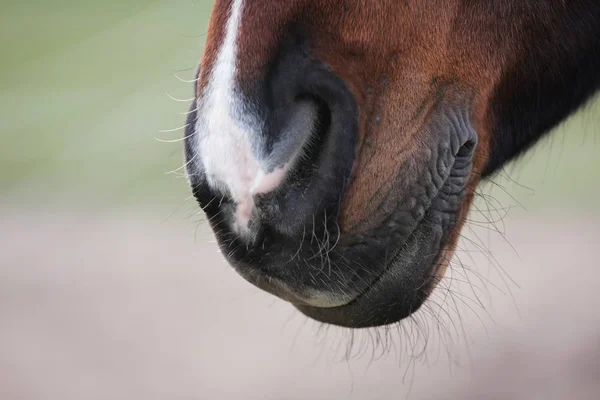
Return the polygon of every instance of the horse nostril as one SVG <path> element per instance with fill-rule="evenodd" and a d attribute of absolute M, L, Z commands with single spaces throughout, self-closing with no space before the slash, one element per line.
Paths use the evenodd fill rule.
<path fill-rule="evenodd" d="M 293 41 L 288 45 L 282 45 L 280 54 L 273 58 L 261 79 L 238 82 L 234 73 L 227 79 L 217 73 L 237 66 L 220 59 L 223 68 L 215 68 L 197 102 L 197 119 L 190 124 L 194 129 L 193 135 L 189 135 L 187 157 L 190 164 L 189 173 L 191 183 L 197 182 L 196 196 L 201 204 L 211 204 L 210 213 L 224 219 L 232 232 L 247 239 L 255 238 L 261 229 L 270 229 L 289 236 L 302 232 L 313 219 L 321 221 L 336 214 L 354 162 L 357 127 L 357 109 L 355 99 L 343 80 L 334 74 L 329 67 L 310 57 L 301 41 Z M 226 200 L 227 207 L 214 207 L 213 197 Z"/>
<path fill-rule="evenodd" d="M 314 118 L 309 136 L 301 148 L 296 161 L 290 171 L 289 177 L 297 183 L 310 178 L 319 165 L 324 146 L 326 142 L 331 125 L 331 110 L 325 101 L 316 95 L 310 94 L 304 94 L 297 97 L 297 101 L 302 102 L 310 102 L 314 110 Z"/>
<path fill-rule="evenodd" d="M 271 226 L 279 227 L 278 231 L 293 232 L 291 220 L 305 215 L 314 205 L 308 189 L 314 181 L 319 179 L 319 170 L 325 161 L 324 151 L 326 147 L 331 124 L 331 110 L 325 101 L 315 94 L 304 93 L 296 96 L 293 103 L 287 106 L 287 112 L 274 112 L 274 116 L 284 116 L 285 122 L 271 119 L 271 127 L 280 126 L 272 134 L 272 146 L 268 149 L 270 162 L 273 169 L 272 176 L 279 170 L 280 174 L 273 182 L 262 185 L 265 190 L 258 190 L 252 192 L 254 209 L 253 216 L 255 228 Z"/>

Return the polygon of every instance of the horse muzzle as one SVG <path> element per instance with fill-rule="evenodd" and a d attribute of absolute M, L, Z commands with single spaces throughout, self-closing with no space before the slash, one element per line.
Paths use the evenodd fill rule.
<path fill-rule="evenodd" d="M 359 106 L 347 83 L 323 63 L 316 62 L 298 41 L 286 45 L 260 79 L 250 82 L 237 80 L 226 61 L 218 59 L 190 111 L 186 136 L 187 171 L 194 195 L 207 216 L 222 251 L 228 261 L 245 279 L 264 290 L 292 303 L 304 314 L 323 322 L 352 327 L 383 325 L 398 321 L 418 309 L 428 294 L 444 251 L 443 247 L 456 220 L 469 175 L 476 138 L 465 112 L 439 106 L 420 134 L 422 146 L 411 147 L 408 157 L 393 166 L 398 183 L 392 182 L 382 191 L 384 200 L 379 215 L 364 215 L 364 223 L 347 225 L 343 219 L 345 194 L 358 173 L 356 159 L 359 148 Z"/>

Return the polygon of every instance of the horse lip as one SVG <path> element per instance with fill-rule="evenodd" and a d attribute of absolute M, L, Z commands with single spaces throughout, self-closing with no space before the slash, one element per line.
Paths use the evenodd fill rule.
<path fill-rule="evenodd" d="M 311 309 L 345 309 L 365 297 L 385 278 L 396 271 L 403 271 L 411 267 L 404 262 L 398 263 L 399 259 L 405 249 L 405 244 L 411 240 L 418 229 L 422 226 L 424 218 L 420 218 L 414 226 L 403 243 L 399 244 L 392 249 L 387 263 L 380 273 L 364 286 L 359 288 L 350 295 L 343 296 L 337 293 L 317 291 L 303 286 L 294 289 L 293 283 L 277 277 L 262 269 L 257 269 L 232 260 L 232 265 L 241 276 L 254 285 L 292 304 L 298 308 Z M 463 162 L 470 159 L 474 146 L 471 142 L 477 139 L 470 138 L 462 143 L 460 147 L 466 146 L 470 154 L 466 155 L 460 155 L 456 152 L 455 157 Z M 443 249 L 443 243 L 436 250 L 434 261 L 428 267 L 435 267 L 440 254 Z M 452 176 L 452 171 L 461 169 L 461 165 L 454 165 L 445 181 L 448 181 Z M 432 203 L 425 211 L 424 215 L 433 207 Z M 417 263 L 419 261 L 411 260 L 410 265 Z M 439 194 L 433 198 L 438 198 Z"/>
<path fill-rule="evenodd" d="M 398 245 L 392 252 L 388 262 L 383 270 L 370 282 L 352 295 L 340 299 L 339 294 L 320 292 L 303 287 L 298 290 L 293 288 L 291 283 L 277 277 L 262 269 L 257 269 L 236 261 L 229 261 L 237 273 L 250 283 L 263 290 L 281 299 L 290 303 L 296 307 L 303 307 L 319 309 L 341 309 L 350 305 L 366 295 L 384 277 L 391 271 L 399 265 L 396 262 L 403 249 L 403 245 Z M 420 225 L 422 221 L 422 219 L 416 223 L 408 237 L 410 238 L 414 232 Z"/>
<path fill-rule="evenodd" d="M 422 246 L 417 241 L 419 229 L 428 225 L 424 218 L 419 220 L 405 241 L 393 250 L 393 254 L 379 275 L 372 281 L 351 301 L 338 307 L 326 309 L 302 305 L 297 306 L 298 310 L 309 317 L 327 323 L 354 328 L 385 325 L 399 321 L 418 310 L 427 298 L 431 290 L 435 286 L 437 270 L 443 266 L 440 261 L 445 250 L 445 241 L 444 236 L 452 229 L 452 225 L 444 227 L 443 223 L 436 227 L 441 229 L 440 241 L 430 241 L 428 254 L 425 258 L 415 252 L 407 261 L 402 259 L 403 254 L 412 254 L 410 248 Z M 452 178 L 452 172 L 459 172 L 465 168 L 462 164 L 470 162 L 474 145 L 465 143 L 471 152 L 465 156 L 461 155 L 459 165 L 453 166 L 447 181 Z M 399 307 L 390 314 L 386 313 L 376 315 L 373 307 L 384 307 L 389 313 L 396 303 Z M 426 210 L 426 214 L 437 211 L 434 203 Z M 397 297 L 390 302 L 389 296 Z M 465 185 L 469 179 L 465 178 Z"/>
<path fill-rule="evenodd" d="M 331 308 L 342 307 L 354 301 L 360 294 L 353 296 L 341 296 L 337 294 L 320 291 L 304 287 L 298 288 L 294 288 L 292 283 L 274 276 L 266 271 L 246 266 L 238 262 L 232 262 L 232 265 L 238 274 L 250 283 L 263 290 L 275 296 L 296 306 L 301 306 L 319 308 Z"/>

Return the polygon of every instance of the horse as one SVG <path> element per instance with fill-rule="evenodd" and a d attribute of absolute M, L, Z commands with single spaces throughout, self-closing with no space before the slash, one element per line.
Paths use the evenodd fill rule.
<path fill-rule="evenodd" d="M 293 304 L 304 315 L 323 323 L 352 328 L 376 327 L 395 323 L 417 311 L 439 284 L 452 257 L 478 185 L 530 149 L 544 135 L 591 99 L 600 86 L 600 2 L 593 0 L 378 0 L 216 0 L 209 23 L 205 49 L 194 85 L 195 99 L 188 115 L 184 149 L 188 182 L 212 229 L 225 259 L 241 276 L 259 288 Z"/>

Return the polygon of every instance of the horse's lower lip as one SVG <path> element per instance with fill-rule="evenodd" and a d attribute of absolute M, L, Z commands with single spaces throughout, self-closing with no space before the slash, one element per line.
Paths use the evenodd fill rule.
<path fill-rule="evenodd" d="M 235 262 L 233 265 L 238 274 L 249 282 L 265 291 L 274 295 L 296 306 L 304 306 L 318 308 L 333 308 L 345 306 L 355 300 L 360 294 L 351 296 L 330 292 L 316 291 L 313 289 L 302 287 L 296 287 L 291 283 L 271 275 L 267 272 L 261 271 L 243 265 Z"/>
<path fill-rule="evenodd" d="M 401 255 L 402 246 L 398 245 L 391 254 L 388 262 L 378 276 L 373 279 L 369 284 L 362 287 L 355 291 L 351 295 L 329 292 L 316 291 L 312 289 L 303 287 L 294 287 L 293 283 L 284 280 L 272 275 L 265 271 L 259 271 L 255 268 L 241 264 L 233 261 L 232 265 L 237 272 L 246 280 L 256 286 L 290 303 L 299 308 L 328 309 L 344 308 L 363 296 L 367 296 L 369 292 L 379 281 L 396 268 L 406 268 L 406 265 L 401 266 L 396 262 Z M 413 232 L 420 226 L 420 222 L 414 227 Z"/>

